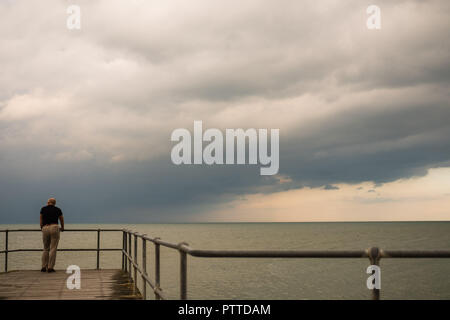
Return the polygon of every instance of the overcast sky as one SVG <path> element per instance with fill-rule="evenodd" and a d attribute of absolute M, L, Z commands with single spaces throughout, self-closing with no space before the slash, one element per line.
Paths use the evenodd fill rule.
<path fill-rule="evenodd" d="M 49 196 L 55 196 L 68 222 L 92 222 L 282 221 L 406 220 L 450 220 L 450 36 L 450 1 L 276 1 L 146 1 L 8 1 L 0 2 L 0 223 L 35 223 L 40 208 Z M 277 176 L 259 176 L 259 166 L 240 165 L 228 166 L 175 166 L 170 160 L 171 132 L 177 128 L 193 129 L 193 120 L 202 120 L 204 128 L 280 128 L 280 170 Z M 78 4 L 81 9 L 81 30 L 68 30 L 66 26 L 68 4 Z M 381 9 L 381 30 L 368 30 L 366 7 L 376 3 Z"/>

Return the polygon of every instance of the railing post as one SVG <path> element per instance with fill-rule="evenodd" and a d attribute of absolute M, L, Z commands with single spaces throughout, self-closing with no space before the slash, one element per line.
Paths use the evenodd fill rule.
<path fill-rule="evenodd" d="M 180 299 L 183 300 L 187 300 L 187 253 L 180 248 L 184 245 L 188 245 L 189 244 L 183 242 L 178 245 L 180 254 Z"/>
<path fill-rule="evenodd" d="M 138 235 L 134 234 L 134 258 L 133 260 L 136 265 L 137 263 L 137 236 Z M 134 287 L 136 293 L 137 291 L 137 269 L 135 265 L 133 263 L 134 269 Z"/>
<path fill-rule="evenodd" d="M 100 229 L 98 229 L 97 232 L 97 268 L 95 269 L 99 270 L 100 262 Z"/>
<path fill-rule="evenodd" d="M 127 233 L 128 232 L 124 231 L 124 245 L 125 251 L 124 249 L 125 253 L 124 251 L 125 254 L 124 269 L 125 272 L 128 272 L 128 258 L 127 253 L 128 255 L 127 237 Z"/>
<path fill-rule="evenodd" d="M 144 275 L 147 276 L 146 259 L 146 241 L 144 237 L 142 237 L 142 265 L 143 273 L 142 277 L 143 285 L 143 291 L 142 296 L 143 294 L 143 299 L 146 300 L 147 298 L 147 281 L 144 276 Z"/>
<path fill-rule="evenodd" d="M 155 242 L 154 244 L 155 246 L 155 289 L 160 289 L 160 244 L 159 244 Z M 155 291 L 155 298 L 156 300 L 160 300 L 160 296 Z M 156 237 L 155 240 L 160 239 L 160 238 Z"/>
<path fill-rule="evenodd" d="M 9 231 L 7 229 L 5 232 L 5 272 L 8 272 L 8 235 Z"/>
<path fill-rule="evenodd" d="M 381 253 L 379 248 L 375 247 L 372 247 L 368 249 L 368 253 L 371 265 L 374 265 L 379 266 L 379 262 L 381 257 Z M 380 300 L 380 289 L 378 289 L 374 288 L 373 290 L 372 288 L 372 300 Z"/>
<path fill-rule="evenodd" d="M 125 269 L 125 257 L 124 253 L 125 247 L 125 233 L 123 230 L 122 245 L 122 268 L 121 268 L 123 272 Z"/>
<path fill-rule="evenodd" d="M 130 280 L 132 277 L 132 273 L 131 275 L 132 269 L 132 260 L 131 255 L 132 251 L 131 244 L 131 233 L 132 232 L 128 231 L 128 251 L 129 259 L 128 257 L 129 269 L 128 271 L 129 277 Z"/>

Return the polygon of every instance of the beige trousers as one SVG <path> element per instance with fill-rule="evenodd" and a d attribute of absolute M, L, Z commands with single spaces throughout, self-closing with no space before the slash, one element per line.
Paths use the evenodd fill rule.
<path fill-rule="evenodd" d="M 55 264 L 56 258 L 57 248 L 60 237 L 59 225 L 55 224 L 53 225 L 47 225 L 42 228 L 43 240 L 44 249 L 42 256 L 42 268 L 53 269 Z"/>

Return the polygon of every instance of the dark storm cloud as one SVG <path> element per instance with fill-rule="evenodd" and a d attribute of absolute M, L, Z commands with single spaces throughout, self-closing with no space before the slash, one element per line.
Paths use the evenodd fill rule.
<path fill-rule="evenodd" d="M 266 193 L 308 186 L 334 190 L 335 184 L 371 181 L 377 184 L 425 174 L 430 167 L 450 166 L 450 74 L 448 1 L 378 1 L 382 11 L 382 30 L 370 31 L 365 28 L 366 6 L 358 1 L 348 2 L 286 1 L 261 5 L 260 1 L 195 2 L 178 1 L 168 2 L 137 1 L 126 5 L 121 1 L 80 2 L 83 16 L 81 32 L 69 32 L 65 27 L 65 4 L 50 0 L 44 5 L 18 1 L 0 4 L 0 37 L 2 44 L 0 55 L 0 223 L 33 221 L 37 209 L 51 195 L 59 199 L 72 221 L 104 222 L 167 221 L 186 221 L 247 193 Z M 175 166 L 170 161 L 170 133 L 179 126 L 192 130 L 193 120 L 203 120 L 206 127 L 229 128 L 280 128 L 280 178 L 259 176 L 259 166 Z"/>
<path fill-rule="evenodd" d="M 379 183 L 393 181 L 400 178 L 425 175 L 428 168 L 448 165 L 450 157 L 450 128 L 449 124 L 450 114 L 450 105 L 445 101 L 434 101 L 431 97 L 421 102 L 407 101 L 408 106 L 398 105 L 368 112 L 362 108 L 357 111 L 341 112 L 330 118 L 326 118 L 309 125 L 302 135 L 286 137 L 283 146 L 290 150 L 281 149 L 282 172 L 298 181 L 302 181 L 307 185 L 319 185 L 328 183 L 372 181 Z M 380 102 L 384 105 L 389 105 L 390 101 L 384 101 L 380 97 Z"/>

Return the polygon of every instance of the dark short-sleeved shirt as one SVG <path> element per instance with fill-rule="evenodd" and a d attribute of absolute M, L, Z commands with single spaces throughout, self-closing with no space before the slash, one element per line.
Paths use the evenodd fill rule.
<path fill-rule="evenodd" d="M 42 207 L 40 213 L 43 217 L 43 225 L 54 224 L 58 224 L 58 218 L 63 215 L 61 209 L 55 206 L 49 205 Z"/>

